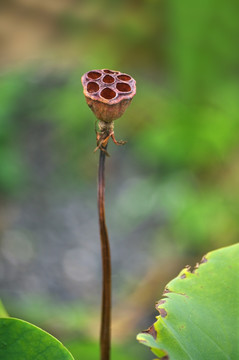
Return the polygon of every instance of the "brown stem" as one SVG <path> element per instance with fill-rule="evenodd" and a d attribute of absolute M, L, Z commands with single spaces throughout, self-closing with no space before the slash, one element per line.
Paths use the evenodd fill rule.
<path fill-rule="evenodd" d="M 98 176 L 98 210 L 99 214 L 100 236 L 101 241 L 102 263 L 103 276 L 102 279 L 102 296 L 101 319 L 100 344 L 101 356 L 101 360 L 109 360 L 110 358 L 111 329 L 111 267 L 110 248 L 108 234 L 106 225 L 105 220 L 105 201 L 104 197 L 105 191 L 105 180 L 104 176 L 105 162 L 105 158 L 106 152 L 101 150 L 100 151 L 99 163 Z"/>

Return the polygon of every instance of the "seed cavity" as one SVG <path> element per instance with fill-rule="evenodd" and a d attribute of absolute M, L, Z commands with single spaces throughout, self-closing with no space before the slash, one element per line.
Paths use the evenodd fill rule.
<path fill-rule="evenodd" d="M 112 71 L 108 69 L 104 69 L 104 71 L 103 69 L 104 73 L 110 74 L 114 74 L 119 72 Z"/>
<path fill-rule="evenodd" d="M 104 76 L 103 81 L 105 83 L 110 84 L 114 82 L 115 81 L 113 77 L 109 75 L 105 75 L 107 76 Z"/>
<path fill-rule="evenodd" d="M 99 89 L 99 85 L 95 82 L 89 82 L 87 85 L 87 91 L 90 93 L 94 93 L 98 91 Z"/>
<path fill-rule="evenodd" d="M 101 75 L 99 72 L 95 71 L 91 71 L 87 73 L 88 78 L 93 79 L 93 80 L 98 79 Z"/>
<path fill-rule="evenodd" d="M 124 74 L 120 75 L 118 75 L 118 79 L 124 81 L 130 81 L 131 79 L 132 78 L 128 75 Z"/>
<path fill-rule="evenodd" d="M 119 91 L 124 92 L 130 92 L 131 90 L 131 88 L 129 84 L 125 83 L 117 83 L 116 87 Z"/>
<path fill-rule="evenodd" d="M 113 90 L 109 88 L 105 88 L 101 91 L 100 96 L 108 100 L 112 99 L 116 97 L 116 92 Z"/>

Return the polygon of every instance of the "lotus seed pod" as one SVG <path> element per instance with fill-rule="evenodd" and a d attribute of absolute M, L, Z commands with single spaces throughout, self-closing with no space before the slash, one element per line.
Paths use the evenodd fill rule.
<path fill-rule="evenodd" d="M 99 120 L 109 123 L 122 116 L 124 112 L 131 102 L 132 99 L 136 93 L 136 81 L 130 76 L 124 73 L 117 71 L 113 71 L 106 69 L 100 70 L 93 70 L 84 74 L 81 79 L 84 91 L 84 94 L 88 105 Z"/>

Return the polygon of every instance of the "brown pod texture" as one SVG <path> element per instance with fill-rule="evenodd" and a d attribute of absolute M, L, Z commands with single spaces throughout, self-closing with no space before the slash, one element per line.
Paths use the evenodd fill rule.
<path fill-rule="evenodd" d="M 99 120 L 109 123 L 122 116 L 124 112 L 129 105 L 136 92 L 136 82 L 130 75 L 116 71 L 105 69 L 99 70 L 92 70 L 84 74 L 81 79 L 84 91 L 84 94 L 88 105 Z"/>

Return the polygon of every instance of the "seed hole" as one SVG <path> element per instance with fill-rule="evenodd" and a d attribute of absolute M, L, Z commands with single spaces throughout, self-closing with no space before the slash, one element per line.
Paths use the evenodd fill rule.
<path fill-rule="evenodd" d="M 118 79 L 125 81 L 130 81 L 131 79 L 132 78 L 128 75 L 124 74 L 120 75 L 118 75 Z"/>
<path fill-rule="evenodd" d="M 113 89 L 108 88 L 104 88 L 101 92 L 100 94 L 101 96 L 102 97 L 109 100 L 114 98 L 116 95 L 115 91 L 111 90 Z"/>
<path fill-rule="evenodd" d="M 117 83 L 116 87 L 119 91 L 123 92 L 127 92 L 131 91 L 131 88 L 129 84 L 125 83 Z"/>
<path fill-rule="evenodd" d="M 89 82 L 87 85 L 87 91 L 90 93 L 94 93 L 98 91 L 99 89 L 99 85 L 95 82 Z"/>
<path fill-rule="evenodd" d="M 103 72 L 109 74 L 113 74 L 116 72 L 106 69 L 102 70 L 105 71 Z"/>
<path fill-rule="evenodd" d="M 112 76 L 108 75 L 106 75 L 105 77 L 104 75 L 103 82 L 106 83 L 113 83 L 114 82 L 114 78 Z"/>
<path fill-rule="evenodd" d="M 93 71 L 91 71 L 87 74 L 88 78 L 89 78 L 94 80 L 99 78 L 101 75 L 99 72 Z"/>

